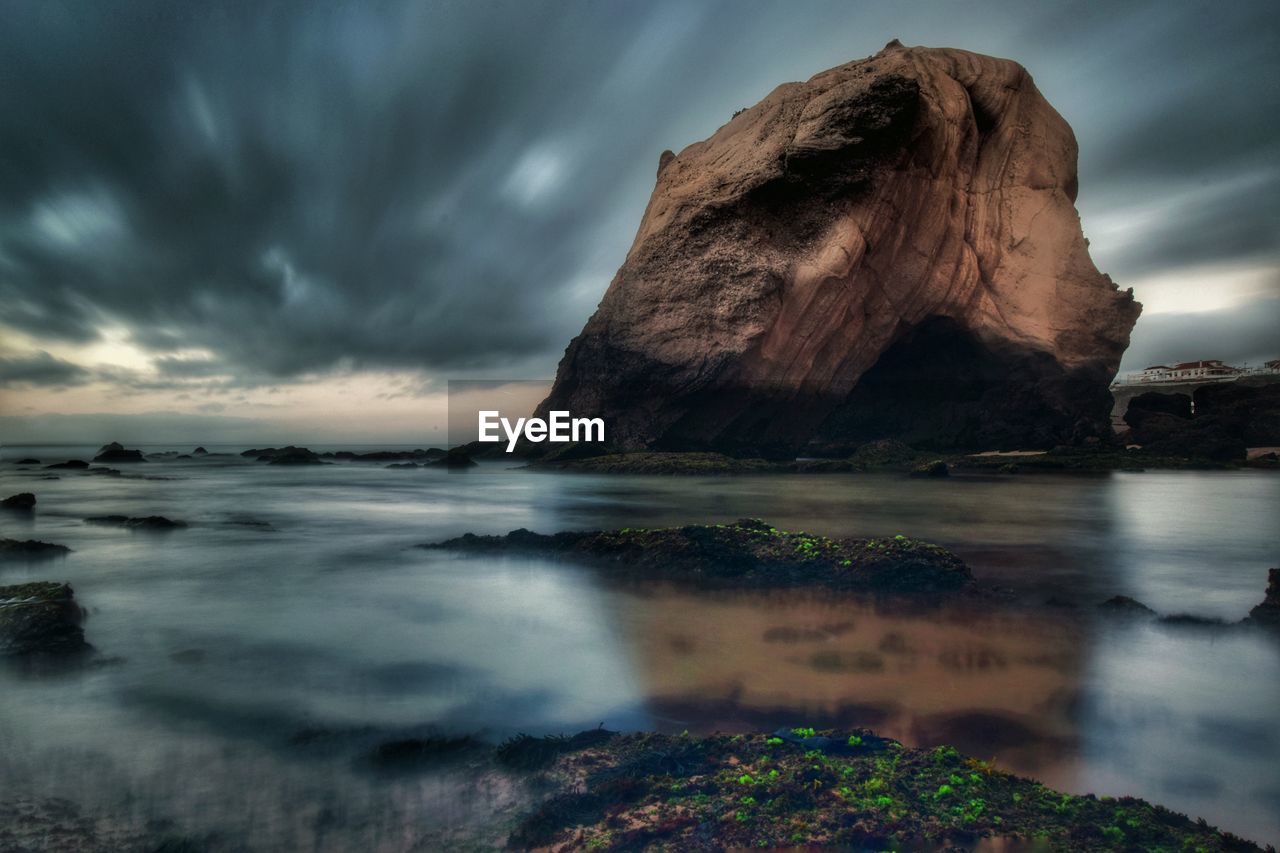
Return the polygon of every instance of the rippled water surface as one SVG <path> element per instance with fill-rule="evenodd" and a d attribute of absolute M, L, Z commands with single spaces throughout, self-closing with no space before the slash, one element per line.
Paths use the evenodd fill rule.
<path fill-rule="evenodd" d="M 788 725 L 866 725 L 911 744 L 947 743 L 1074 792 L 1143 796 L 1263 842 L 1280 842 L 1280 641 L 1245 630 L 1209 630 L 1083 619 L 1078 611 L 1116 594 L 1131 595 L 1159 611 L 1239 620 L 1262 598 L 1267 567 L 1280 564 L 1275 542 L 1280 478 L 1269 472 L 1161 472 L 916 481 L 892 474 L 686 478 L 534 473 L 491 462 L 471 471 L 391 470 L 370 462 L 284 468 L 232 456 L 118 465 L 125 477 L 18 469 L 17 458 L 90 458 L 94 448 L 5 448 L 0 492 L 34 491 L 40 500 L 33 515 L 0 515 L 3 536 L 61 542 L 75 552 L 54 562 L 0 564 L 0 585 L 30 579 L 68 579 L 91 616 L 85 628 L 102 661 L 81 672 L 40 678 L 0 669 L 0 786 L 8 795 L 68 797 L 90 815 L 220 837 L 256 849 L 428 848 L 509 805 L 510 792 L 440 773 L 390 778 L 371 773 L 359 760 L 376 742 L 433 728 L 500 738 L 516 731 L 558 732 L 585 728 L 750 731 Z M 745 515 L 829 535 L 909 534 L 952 547 L 985 579 L 1011 587 L 1019 604 L 1059 601 L 1063 607 L 915 610 L 818 595 L 722 594 L 603 586 L 589 571 L 537 558 L 468 559 L 412 546 L 461 534 L 730 521 Z M 159 534 L 88 525 L 85 516 L 163 514 L 190 523 L 189 529 Z"/>

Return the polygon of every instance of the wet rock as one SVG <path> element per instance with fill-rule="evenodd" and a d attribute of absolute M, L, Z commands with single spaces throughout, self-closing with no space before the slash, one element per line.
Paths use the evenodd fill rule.
<path fill-rule="evenodd" d="M 416 469 L 420 467 L 417 463 L 409 462 L 404 463 L 394 463 L 386 465 L 385 468 L 390 469 Z"/>
<path fill-rule="evenodd" d="M 208 452 L 203 446 L 199 446 L 194 449 L 191 454 L 193 456 L 203 456 L 208 454 Z"/>
<path fill-rule="evenodd" d="M 244 451 L 241 455 L 247 457 L 252 457 L 258 461 L 270 464 L 287 465 L 325 464 L 318 454 L 306 448 L 291 445 L 280 448 L 267 448 Z"/>
<path fill-rule="evenodd" d="M 452 469 L 464 469 L 478 466 L 467 451 L 461 448 L 453 448 L 444 455 L 425 463 L 423 467 L 442 467 Z"/>
<path fill-rule="evenodd" d="M 920 457 L 920 452 L 913 449 L 901 441 L 894 439 L 882 439 L 865 443 L 857 447 L 850 457 L 851 461 L 869 467 L 884 467 L 914 463 Z"/>
<path fill-rule="evenodd" d="M 949 468 L 946 462 L 941 460 L 934 460 L 922 464 L 916 467 L 910 472 L 910 476 L 916 478 L 940 478 L 949 476 Z"/>
<path fill-rule="evenodd" d="M 56 470 L 60 469 L 71 470 L 81 470 L 89 468 L 89 463 L 82 460 L 68 460 L 61 463 L 56 463 L 44 466 L 46 470 Z"/>
<path fill-rule="evenodd" d="M 588 564 L 619 580 L 667 580 L 708 587 L 753 588 L 809 587 L 896 594 L 930 594 L 955 592 L 973 582 L 969 568 L 951 552 L 937 546 L 902 536 L 878 539 L 836 539 L 776 529 L 757 519 L 744 519 L 732 525 L 693 525 L 669 528 L 626 528 L 611 531 L 571 532 L 543 535 L 520 529 L 503 536 L 465 535 L 430 547 L 477 553 L 519 552 L 552 554 Z"/>
<path fill-rule="evenodd" d="M 122 515 L 104 515 L 85 518 L 84 521 L 89 524 L 126 527 L 130 529 L 151 530 L 169 530 L 185 528 L 189 525 L 185 522 L 177 520 L 172 520 L 162 516 L 130 517 Z"/>
<path fill-rule="evenodd" d="M 10 496 L 0 501 L 0 508 L 18 510 L 31 510 L 36 504 L 36 496 L 32 493 L 23 492 Z"/>
<path fill-rule="evenodd" d="M 4 538 L 0 540 L 0 559 L 19 559 L 42 558 L 60 556 L 70 553 L 71 549 L 63 545 L 33 540 L 19 540 Z"/>
<path fill-rule="evenodd" d="M 96 466 L 87 469 L 87 473 L 100 476 L 110 476 L 114 477 L 123 475 L 120 470 L 103 466 Z"/>
<path fill-rule="evenodd" d="M 23 465 L 37 465 L 41 464 L 41 460 L 34 458 L 22 458 L 24 459 L 17 460 L 16 464 Z"/>
<path fill-rule="evenodd" d="M 141 451 L 134 449 L 127 449 L 115 441 L 102 447 L 94 458 L 93 462 L 111 462 L 115 463 L 142 462 L 146 461 Z"/>
<path fill-rule="evenodd" d="M 1111 799 L 1060 793 L 947 746 L 917 750 L 865 730 L 815 731 L 811 728 L 781 729 L 772 734 L 698 735 L 621 734 L 590 748 L 556 755 L 539 778 L 551 787 L 516 824 L 507 842 L 514 849 L 635 850 L 658 848 L 677 850 L 733 849 L 970 850 L 982 839 L 994 840 L 993 849 L 1114 850 L 1167 850 L 1262 851 L 1256 845 L 1137 798 Z"/>
<path fill-rule="evenodd" d="M 70 584 L 49 582 L 32 582 L 10 586 L 0 586 L 0 657 L 23 657 L 37 655 L 53 655 L 62 656 L 89 651 L 81 626 L 83 612 L 74 599 Z"/>
<path fill-rule="evenodd" d="M 1280 630 L 1280 568 L 1270 568 L 1268 578 L 1268 584 L 1264 601 L 1252 609 L 1246 621 L 1249 623 L 1275 629 Z"/>

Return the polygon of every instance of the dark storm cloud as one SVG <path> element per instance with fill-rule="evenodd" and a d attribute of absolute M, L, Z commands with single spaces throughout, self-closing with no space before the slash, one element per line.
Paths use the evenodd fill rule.
<path fill-rule="evenodd" d="M 60 387 L 82 384 L 88 381 L 90 377 L 89 371 L 75 364 L 57 358 L 42 350 L 34 355 L 9 358 L 0 357 L 0 388 L 10 388 L 34 385 Z"/>
<path fill-rule="evenodd" d="M 211 359 L 160 360 L 158 378 L 121 383 L 229 382 L 228 373 L 258 382 L 331 370 L 410 367 L 437 373 L 483 368 L 544 375 L 593 307 L 625 253 L 650 190 L 659 152 L 702 138 L 775 85 L 872 52 L 889 39 L 966 48 L 1021 59 L 1082 140 L 1082 212 L 1088 217 L 1147 201 L 1167 203 L 1147 234 L 1112 251 L 1094 243 L 1117 281 L 1185 264 L 1277 255 L 1280 111 L 1276 16 L 1269 4 L 1128 3 L 1116 4 L 741 2 L 570 3 L 454 2 L 139 4 L 24 2 L 0 3 L 0 321 L 40 339 L 85 342 L 116 325 L 159 357 L 184 349 L 207 351 Z M 1240 192 L 1213 195 L 1211 189 L 1241 181 Z"/>
<path fill-rule="evenodd" d="M 1280 299 L 1263 299 L 1253 304 L 1229 309 L 1191 314 L 1157 314 L 1144 318 L 1121 365 L 1121 372 L 1136 371 L 1150 365 L 1168 362 L 1171 356 L 1187 352 L 1188 341 L 1196 341 L 1197 358 L 1220 359 L 1230 364 L 1259 366 L 1265 361 L 1280 358 Z"/>

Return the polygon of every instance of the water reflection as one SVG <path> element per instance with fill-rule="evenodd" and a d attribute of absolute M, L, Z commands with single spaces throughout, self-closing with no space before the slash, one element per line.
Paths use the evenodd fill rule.
<path fill-rule="evenodd" d="M 215 829 L 262 849 L 399 849 L 487 824 L 517 796 L 494 782 L 435 774 L 383 781 L 358 770 L 356 758 L 381 740 L 433 728 L 503 735 L 590 727 L 742 730 L 794 725 L 866 725 L 911 744 L 947 743 L 1071 791 L 1143 795 L 1263 841 L 1280 839 L 1280 749 L 1273 727 L 1280 702 L 1280 644 L 1258 635 L 1097 623 L 1072 611 L 1024 607 L 1051 597 L 1090 606 L 1116 593 L 1136 596 L 1159 610 L 1241 618 L 1261 597 L 1267 566 L 1276 564 L 1271 522 L 1280 501 L 1280 479 L 1265 472 L 1158 472 L 1095 477 L 958 478 L 936 483 L 889 476 L 669 478 L 533 474 L 491 464 L 463 475 L 352 464 L 299 468 L 258 465 L 230 456 L 148 464 L 111 478 L 62 471 L 57 481 L 0 462 L 0 492 L 36 491 L 40 502 L 31 516 L 0 516 L 0 534 L 65 543 L 75 552 L 53 563 L 0 565 L 0 584 L 47 577 L 70 580 L 91 612 L 89 638 L 114 663 L 60 679 L 31 680 L 0 670 L 0 787 L 29 796 L 68 796 L 99 817 L 127 825 L 168 818 L 184 829 Z M 734 595 L 604 588 L 590 572 L 540 559 L 461 559 L 411 546 L 465 533 L 720 522 L 746 516 L 831 535 L 910 534 L 952 546 L 984 578 L 1014 586 L 1017 605 L 996 613 L 954 608 L 917 612 L 822 596 Z M 85 516 L 166 514 L 192 526 L 165 536 L 84 524 Z M 87 458 L 93 448 L 23 449 L 21 456 Z"/>

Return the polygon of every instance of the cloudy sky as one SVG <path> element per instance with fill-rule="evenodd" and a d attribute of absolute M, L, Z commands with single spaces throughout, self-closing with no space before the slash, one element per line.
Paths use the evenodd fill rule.
<path fill-rule="evenodd" d="M 629 246 L 650 191 L 659 153 L 701 139 L 777 85 L 877 51 L 887 41 L 965 48 L 1020 60 L 1077 133 L 1081 151 L 1080 211 L 1096 263 L 1147 305 L 1123 370 L 1154 361 L 1206 357 L 1255 361 L 1280 355 L 1280 28 L 1273 3 L 1096 3 L 671 0 L 664 2 L 272 2 L 150 3 L 2 0 L 0 17 L 0 440 L 259 441 L 428 441 L 441 435 L 444 382 L 451 378 L 546 378 L 597 302 Z"/>

